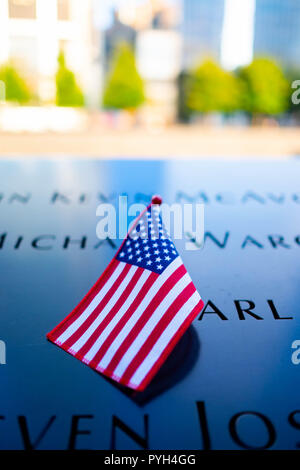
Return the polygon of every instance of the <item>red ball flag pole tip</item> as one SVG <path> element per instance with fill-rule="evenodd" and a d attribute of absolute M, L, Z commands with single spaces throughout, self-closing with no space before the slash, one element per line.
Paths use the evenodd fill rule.
<path fill-rule="evenodd" d="M 161 205 L 162 203 L 162 197 L 158 195 L 153 195 L 152 198 L 151 203 L 155 205 Z"/>

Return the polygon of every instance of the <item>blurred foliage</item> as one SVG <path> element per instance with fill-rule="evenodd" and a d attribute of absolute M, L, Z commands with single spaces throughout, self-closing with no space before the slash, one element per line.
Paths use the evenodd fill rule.
<path fill-rule="evenodd" d="M 206 60 L 199 66 L 190 72 L 190 73 L 185 79 L 184 86 L 185 100 L 187 108 L 192 111 L 205 113 L 212 112 L 219 112 L 230 113 L 240 109 L 241 91 L 240 83 L 237 77 L 221 68 L 217 63 L 212 60 Z"/>
<path fill-rule="evenodd" d="M 186 95 L 186 86 L 189 76 L 189 72 L 187 71 L 182 71 L 179 75 L 177 81 L 178 94 L 177 101 L 177 117 L 180 122 L 187 123 L 190 121 L 191 116 L 192 112 L 189 108 L 187 104 Z"/>
<path fill-rule="evenodd" d="M 144 86 L 143 82 L 138 72 L 136 67 L 134 54 L 130 46 L 126 43 L 121 43 L 116 50 L 113 56 L 110 73 L 108 75 L 103 94 L 103 107 L 110 109 L 123 109 L 132 110 L 137 108 L 145 101 Z"/>
<path fill-rule="evenodd" d="M 289 84 L 278 64 L 270 58 L 256 58 L 250 65 L 240 68 L 237 73 L 242 85 L 242 109 L 254 115 L 260 114 L 271 115 L 277 115 L 287 110 L 289 106 Z"/>
<path fill-rule="evenodd" d="M 262 115 L 276 116 L 289 109 L 290 85 L 282 70 L 276 62 L 269 58 L 255 58 L 252 63 L 231 73 L 222 69 L 214 60 L 207 60 L 191 71 L 184 78 L 182 87 L 184 99 L 180 103 L 180 112 L 186 115 L 197 112 L 203 113 L 218 112 L 228 114 L 238 111 L 244 111 L 253 116 Z"/>
<path fill-rule="evenodd" d="M 4 82 L 5 86 L 5 97 L 6 101 L 16 102 L 20 104 L 24 104 L 30 101 L 32 97 L 31 91 L 24 78 L 20 74 L 17 68 L 13 64 L 9 63 L 1 66 L 0 69 L 0 81 Z"/>
<path fill-rule="evenodd" d="M 78 85 L 75 76 L 73 72 L 67 68 L 65 61 L 65 57 L 63 52 L 61 51 L 58 57 L 58 69 L 56 75 L 56 105 L 61 106 L 80 107 L 84 106 L 84 96 L 82 91 Z"/>

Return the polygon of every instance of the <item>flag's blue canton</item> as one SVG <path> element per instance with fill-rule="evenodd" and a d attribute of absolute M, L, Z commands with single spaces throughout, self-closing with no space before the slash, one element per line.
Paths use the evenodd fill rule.
<path fill-rule="evenodd" d="M 163 224 L 159 213 L 159 209 L 151 205 L 152 209 L 151 208 L 142 216 L 137 225 L 130 233 L 117 257 L 118 260 L 153 271 L 159 274 L 163 272 L 167 267 L 178 255 L 177 251 L 168 234 Z"/>

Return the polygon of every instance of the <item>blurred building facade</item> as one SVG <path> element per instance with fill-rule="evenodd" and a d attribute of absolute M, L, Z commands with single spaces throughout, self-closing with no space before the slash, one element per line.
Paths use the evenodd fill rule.
<path fill-rule="evenodd" d="M 254 52 L 257 55 L 267 55 L 275 58 L 285 66 L 294 67 L 299 69 L 300 65 L 300 4 L 299 0 L 256 0 Z"/>
<path fill-rule="evenodd" d="M 54 76 L 57 69 L 57 59 L 60 49 L 65 53 L 67 66 L 71 68 L 87 96 L 87 101 L 92 103 L 96 98 L 94 78 L 99 75 L 99 64 L 97 64 L 97 58 L 99 54 L 99 34 L 94 30 L 92 20 L 92 0 L 0 0 L 0 64 L 9 61 L 14 61 L 34 87 L 43 102 L 53 101 L 55 94 L 55 83 Z"/>
<path fill-rule="evenodd" d="M 179 8 L 181 0 L 126 0 L 119 5 L 118 12 L 121 21 L 131 26 L 137 30 L 148 29 L 154 27 L 172 28 L 178 24 L 180 12 L 180 8 Z"/>
<path fill-rule="evenodd" d="M 177 79 L 181 69 L 182 61 L 182 39 L 178 27 L 178 3 L 159 0 L 152 0 L 150 3 L 152 8 L 152 12 L 148 26 L 142 30 L 138 31 L 136 45 L 136 49 L 137 65 L 140 73 L 145 82 L 146 86 L 147 105 L 146 110 L 148 110 L 147 119 L 158 125 L 174 121 L 176 119 L 178 94 Z"/>
<path fill-rule="evenodd" d="M 178 90 L 177 83 L 177 78 L 181 70 L 182 60 L 181 50 L 182 42 L 181 34 L 178 30 L 179 15 L 180 11 L 178 2 L 167 0 L 148 0 L 143 2 L 131 0 L 121 3 L 114 13 L 112 25 L 104 32 L 105 70 L 107 74 L 109 63 L 114 51 L 118 44 L 125 41 L 131 45 L 135 51 L 137 67 L 145 85 L 146 101 L 142 111 L 142 118 L 144 122 L 157 124 L 171 122 L 176 119 Z"/>
<path fill-rule="evenodd" d="M 280 62 L 285 66 L 299 68 L 300 64 L 299 52 L 300 48 L 300 1 L 295 0 L 182 0 L 182 16 L 181 30 L 183 38 L 183 67 L 188 68 L 198 63 L 206 57 L 211 57 L 226 65 L 232 63 L 231 68 L 243 64 L 243 57 L 249 57 L 249 62 L 253 56 L 264 55 L 272 57 Z M 238 57 L 239 53 L 242 59 L 240 64 L 235 59 L 234 54 Z M 238 50 L 244 47 L 244 53 Z"/>
<path fill-rule="evenodd" d="M 223 68 L 229 70 L 233 70 L 241 66 L 248 65 L 253 59 L 254 28 L 255 18 L 255 0 L 225 0 L 224 15 L 223 19 L 221 43 L 221 47 L 220 62 Z"/>
<path fill-rule="evenodd" d="M 183 38 L 183 67 L 188 68 L 193 66 L 204 58 L 209 57 L 219 60 L 221 51 L 222 28 L 224 16 L 224 8 L 225 0 L 182 0 L 182 14 L 181 31 Z"/>
<path fill-rule="evenodd" d="M 122 22 L 116 9 L 113 13 L 113 22 L 111 26 L 105 31 L 104 36 L 104 67 L 106 74 L 109 69 L 110 64 L 115 50 L 117 49 L 119 44 L 124 42 L 130 45 L 135 50 L 136 30 L 131 26 Z"/>

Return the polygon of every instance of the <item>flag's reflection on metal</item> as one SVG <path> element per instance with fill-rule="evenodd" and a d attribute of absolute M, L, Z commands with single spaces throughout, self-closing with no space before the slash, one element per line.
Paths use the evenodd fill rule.
<path fill-rule="evenodd" d="M 134 401 L 137 405 L 142 406 L 155 398 L 174 386 L 185 378 L 191 371 L 195 365 L 200 355 L 200 342 L 195 328 L 192 324 L 182 337 L 159 371 L 146 389 L 142 392 L 137 392 L 126 387 L 120 385 L 114 381 L 100 374 L 102 378 L 108 381 L 126 395 Z"/>

